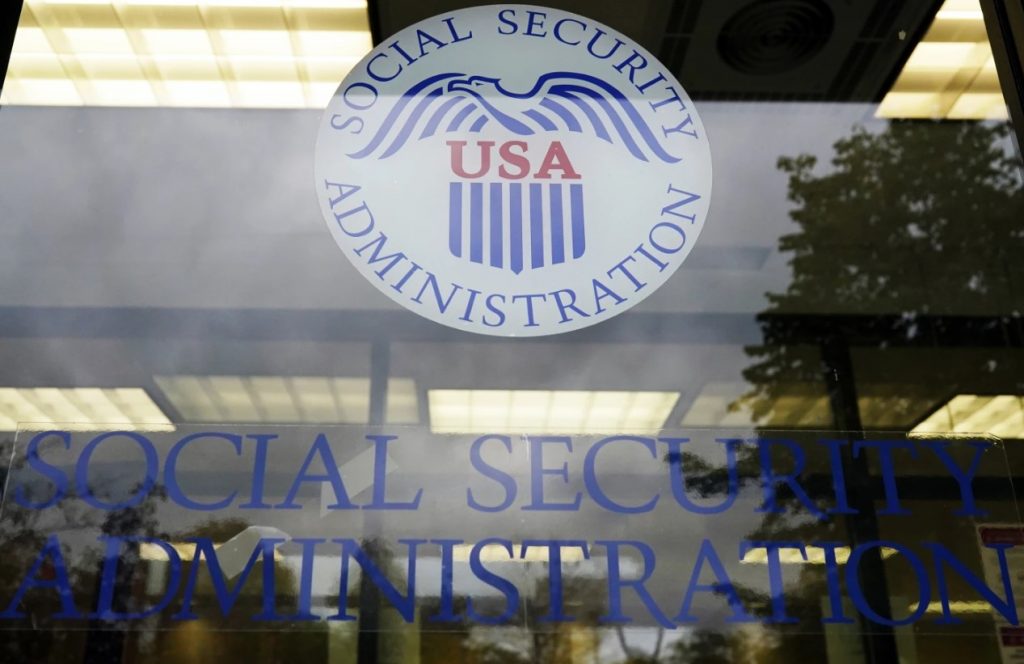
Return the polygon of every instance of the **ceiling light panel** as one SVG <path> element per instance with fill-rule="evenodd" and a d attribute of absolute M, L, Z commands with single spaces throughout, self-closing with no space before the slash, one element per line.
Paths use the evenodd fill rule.
<path fill-rule="evenodd" d="M 1024 439 L 1024 398 L 1020 395 L 980 395 L 962 394 L 955 396 L 932 413 L 914 428 L 910 433 L 921 435 L 938 435 L 955 434 L 960 435 L 977 434 L 990 435 L 1006 439 Z"/>
<path fill-rule="evenodd" d="M 354 0 L 27 0 L 21 17 L 1 103 L 16 105 L 69 105 L 280 108 L 324 108 L 343 76 L 372 48 L 365 2 Z"/>
<path fill-rule="evenodd" d="M 77 431 L 87 431 L 113 429 L 128 430 L 173 431 L 174 427 L 166 415 L 144 389 L 133 387 L 113 388 L 83 387 L 73 388 L 39 387 L 32 388 L 0 387 L 0 431 L 39 430 L 54 428 Z"/>
<path fill-rule="evenodd" d="M 831 409 L 824 386 L 817 383 L 780 383 L 773 386 L 769 393 L 757 394 L 750 384 L 738 382 L 710 382 L 703 386 L 681 421 L 681 426 L 740 428 L 759 426 L 803 428 L 811 427 L 818 428 L 829 426 L 832 422 Z"/>
<path fill-rule="evenodd" d="M 433 389 L 428 391 L 428 402 L 431 430 L 436 433 L 474 433 L 543 431 L 547 433 L 616 433 L 647 432 L 663 428 L 679 397 L 678 392 L 640 391 L 503 390 L 475 390 Z"/>
<path fill-rule="evenodd" d="M 304 376 L 214 376 L 175 375 L 155 377 L 155 382 L 184 420 L 194 422 L 227 423 L 281 423 L 364 424 L 368 422 L 370 410 L 370 382 L 368 378 L 345 378 Z M 414 424 L 419 422 L 418 399 L 414 380 L 406 378 L 392 378 L 388 381 L 387 422 L 391 424 Z"/>
<path fill-rule="evenodd" d="M 493 563 L 514 562 L 531 563 L 536 562 L 549 563 L 549 547 L 539 546 L 525 547 L 521 544 L 513 543 L 511 556 L 505 546 L 498 544 L 488 544 L 479 548 L 478 555 L 480 561 Z M 583 549 L 578 547 L 563 547 L 560 553 L 561 563 L 566 564 L 582 563 L 586 559 L 583 553 Z M 453 546 L 453 562 L 468 563 L 472 558 L 472 551 L 479 545 L 473 544 L 462 544 Z"/>
<path fill-rule="evenodd" d="M 788 548 L 778 550 L 779 561 L 783 564 L 800 564 L 823 565 L 827 562 L 825 549 L 814 546 L 806 546 L 803 553 L 796 549 Z M 763 548 L 754 548 L 747 551 L 739 562 L 743 564 L 769 564 L 767 549 Z M 833 549 L 836 563 L 842 565 L 846 564 L 851 554 L 851 549 L 847 546 L 838 546 Z M 881 547 L 882 559 L 887 559 L 893 556 L 897 551 L 889 547 Z"/>
<path fill-rule="evenodd" d="M 875 115 L 885 118 L 951 119 L 987 119 L 1002 120 L 1009 116 L 1000 90 L 979 0 L 946 0 L 922 40 L 917 44 L 892 87 L 881 103 Z"/>

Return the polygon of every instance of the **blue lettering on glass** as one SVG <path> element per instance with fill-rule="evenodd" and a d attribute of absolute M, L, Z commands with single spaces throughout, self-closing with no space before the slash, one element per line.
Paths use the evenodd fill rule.
<path fill-rule="evenodd" d="M 510 436 L 493 435 L 489 436 L 483 436 L 475 440 L 470 449 L 470 463 L 480 474 L 497 482 L 505 491 L 505 497 L 498 505 L 488 506 L 478 502 L 471 488 L 467 488 L 467 504 L 474 510 L 485 512 L 498 512 L 503 511 L 513 504 L 518 491 L 517 484 L 512 476 L 492 466 L 482 459 L 482 448 L 485 443 L 492 440 L 502 443 L 506 450 L 511 454 L 512 450 L 512 444 Z"/>
<path fill-rule="evenodd" d="M 745 541 L 740 544 L 739 555 L 742 560 L 750 551 L 761 549 L 765 550 L 768 566 L 769 592 L 771 600 L 772 612 L 771 623 L 799 623 L 798 619 L 787 615 L 785 609 L 785 601 L 783 571 L 780 553 L 783 549 L 796 550 L 805 562 L 807 558 L 806 548 L 802 543 L 794 541 Z"/>
<path fill-rule="evenodd" d="M 961 469 L 949 453 L 949 441 L 923 441 L 923 444 L 937 456 L 957 483 L 961 494 L 962 508 L 953 513 L 959 516 L 987 516 L 987 511 L 981 509 L 976 506 L 972 485 L 973 480 L 978 471 L 983 455 L 990 449 L 991 445 L 983 441 L 963 441 L 975 451 L 968 470 Z"/>
<path fill-rule="evenodd" d="M 423 493 L 423 489 L 418 489 L 413 499 L 407 502 L 390 502 L 386 500 L 387 452 L 387 445 L 390 441 L 395 440 L 399 436 L 369 435 L 366 438 L 374 443 L 373 495 L 372 502 L 363 508 L 370 510 L 414 510 L 418 509 Z"/>
<path fill-rule="evenodd" d="M 808 512 L 822 519 L 826 518 L 826 514 L 818 508 L 799 482 L 798 478 L 806 464 L 806 458 L 803 449 L 794 441 L 782 439 L 778 440 L 758 440 L 762 477 L 762 482 L 764 489 L 764 503 L 757 511 L 773 513 L 781 513 L 785 511 L 777 502 L 777 486 L 784 485 L 793 493 Z M 786 449 L 791 455 L 793 459 L 793 470 L 787 473 L 780 473 L 775 469 L 771 456 L 771 449 L 780 447 Z"/>
<path fill-rule="evenodd" d="M 871 441 L 855 441 L 852 447 L 854 457 L 859 456 L 862 451 L 872 449 L 877 451 L 880 470 L 882 477 L 886 500 L 886 507 L 879 511 L 879 515 L 905 515 L 911 513 L 900 506 L 896 481 L 896 475 L 893 454 L 895 450 L 905 450 L 913 457 L 917 457 L 917 447 L 910 441 L 895 441 L 873 440 Z"/>
<path fill-rule="evenodd" d="M 657 458 L 658 451 L 654 439 L 634 436 L 620 436 L 603 439 L 595 444 L 587 451 L 584 461 L 584 484 L 588 493 L 598 505 L 611 512 L 630 514 L 649 512 L 654 509 L 660 497 L 656 495 L 646 502 L 640 505 L 630 506 L 624 505 L 611 499 L 600 486 L 599 477 L 597 470 L 597 454 L 603 448 L 611 443 L 630 442 L 637 443 L 650 451 L 652 457 Z"/>
<path fill-rule="evenodd" d="M 211 503 L 200 503 L 186 496 L 177 482 L 177 464 L 178 458 L 186 446 L 197 440 L 210 439 L 223 439 L 233 446 L 239 456 L 242 454 L 242 436 L 222 433 L 208 433 L 204 432 L 190 435 L 183 438 L 172 447 L 167 456 L 164 471 L 164 484 L 172 501 L 188 509 L 213 511 L 223 509 L 230 505 L 237 495 L 237 491 L 233 492 L 222 500 Z"/>
<path fill-rule="evenodd" d="M 911 550 L 899 542 L 891 541 L 872 541 L 857 545 L 850 554 L 846 567 L 846 580 L 849 595 L 858 611 L 873 622 L 888 626 L 898 626 L 911 624 L 919 620 L 927 609 L 931 596 L 931 590 L 926 569 L 921 559 Z M 878 613 L 867 601 L 860 579 L 860 562 L 865 554 L 872 548 L 890 549 L 910 566 L 916 582 L 918 596 L 914 599 L 917 607 L 907 617 L 899 618 Z"/>
<path fill-rule="evenodd" d="M 1005 597 L 1001 598 L 959 560 L 945 547 L 937 543 L 923 543 L 934 553 L 936 583 L 942 606 L 944 623 L 957 623 L 962 622 L 951 615 L 949 596 L 945 571 L 947 566 L 957 573 L 964 582 L 977 592 L 1008 622 L 1015 625 L 1019 623 L 1016 603 L 1014 601 L 1006 555 L 1006 550 L 1013 545 L 1006 543 L 986 544 L 986 547 L 995 551 L 998 559 L 1002 589 Z"/>
<path fill-rule="evenodd" d="M 54 491 L 51 497 L 40 502 L 33 502 L 28 495 L 29 487 L 25 485 L 20 485 L 15 488 L 14 499 L 17 504 L 27 509 L 44 509 L 59 503 L 67 493 L 68 485 L 68 479 L 65 473 L 41 459 L 39 447 L 46 440 L 54 437 L 62 441 L 65 451 L 71 447 L 71 436 L 70 432 L 48 431 L 36 435 L 28 442 L 26 457 L 29 467 L 50 480 L 54 486 Z"/>
<path fill-rule="evenodd" d="M 430 618 L 432 622 L 448 623 L 461 621 L 461 617 L 455 613 L 454 602 L 454 550 L 455 546 L 463 544 L 464 540 L 450 539 L 438 539 L 430 541 L 441 548 L 440 599 L 440 605 L 438 611 Z"/>
<path fill-rule="evenodd" d="M 648 544 L 638 541 L 597 540 L 595 545 L 604 547 L 607 551 L 608 567 L 607 587 L 608 599 L 608 612 L 598 619 L 603 623 L 630 623 L 633 619 L 624 613 L 622 602 L 622 589 L 627 587 L 633 590 L 647 609 L 651 617 L 664 627 L 671 629 L 676 626 L 661 610 L 650 593 L 644 585 L 654 573 L 656 562 L 655 553 Z M 624 545 L 640 552 L 644 564 L 639 578 L 622 580 L 620 550 Z"/>
<path fill-rule="evenodd" d="M 282 621 L 285 617 L 276 613 L 275 595 L 274 552 L 277 546 L 288 540 L 281 538 L 262 538 L 258 541 L 244 567 L 238 576 L 233 588 L 228 587 L 227 579 L 222 569 L 216 549 L 211 539 L 197 537 L 186 540 L 195 544 L 195 553 L 189 576 L 185 584 L 181 610 L 172 616 L 176 620 L 195 620 L 200 617 L 192 609 L 199 573 L 203 566 L 198 564 L 200 560 L 204 560 L 222 615 L 227 616 L 237 601 L 246 582 L 257 562 L 262 562 L 262 611 L 250 618 L 255 621 Z"/>
<path fill-rule="evenodd" d="M 711 506 L 694 503 L 687 494 L 685 471 L 682 466 L 683 457 L 682 444 L 689 442 L 689 438 L 660 438 L 668 447 L 667 459 L 670 467 L 670 479 L 674 498 L 678 504 L 689 512 L 700 514 L 716 514 L 724 512 L 732 506 L 738 494 L 739 486 L 738 474 L 736 466 L 736 457 L 737 449 L 743 444 L 743 440 L 727 440 L 719 439 L 715 441 L 724 444 L 726 459 L 727 485 L 726 495 L 719 504 Z"/>
<path fill-rule="evenodd" d="M 301 509 L 302 505 L 295 501 L 304 483 L 329 483 L 335 495 L 335 502 L 326 509 L 355 509 L 356 506 L 352 504 L 345 489 L 339 469 L 325 435 L 321 433 L 317 437 L 309 452 L 284 501 L 274 507 L 278 509 Z M 325 469 L 324 474 L 309 474 L 307 470 L 312 466 L 318 457 Z"/>
<path fill-rule="evenodd" d="M 328 620 L 353 621 L 357 618 L 347 612 L 347 602 L 350 573 L 350 560 L 355 560 L 364 574 L 368 576 L 371 582 L 383 595 L 386 601 L 397 610 L 406 623 L 411 623 L 415 616 L 415 591 L 417 547 L 427 541 L 417 539 L 399 540 L 399 544 L 405 544 L 408 549 L 407 557 L 408 563 L 406 575 L 407 589 L 404 596 L 356 540 L 344 538 L 331 540 L 341 546 L 341 577 L 338 599 L 339 605 L 338 613 L 327 618 Z"/>
<path fill-rule="evenodd" d="M 567 436 L 532 436 L 528 438 L 529 447 L 531 478 L 531 502 L 521 509 L 529 511 L 557 511 L 561 510 L 578 511 L 582 501 L 582 492 L 576 492 L 571 502 L 549 502 L 545 500 L 545 477 L 550 476 L 561 478 L 564 484 L 569 485 L 568 462 L 564 462 L 558 467 L 550 468 L 545 466 L 544 459 L 544 452 L 545 446 L 552 444 L 564 446 L 568 454 L 572 452 L 572 439 Z"/>
<path fill-rule="evenodd" d="M 82 450 L 76 469 L 75 480 L 78 497 L 94 508 L 109 510 L 119 510 L 137 506 L 142 503 L 157 481 L 159 461 L 157 452 L 147 437 L 134 432 L 107 432 L 96 437 Z M 145 475 L 137 487 L 134 495 L 119 503 L 107 503 L 95 497 L 89 482 L 88 470 L 90 460 L 101 443 L 117 437 L 124 437 L 136 443 L 141 450 L 145 460 Z"/>
<path fill-rule="evenodd" d="M 52 615 L 53 619 L 72 619 L 82 617 L 75 604 L 65 560 L 61 550 L 61 544 L 57 535 L 51 535 L 34 561 L 5 609 L 0 615 L 0 619 L 12 619 L 25 618 L 26 614 L 18 609 L 26 594 L 33 589 L 56 589 L 62 610 Z M 51 570 L 47 576 L 52 578 L 44 578 L 43 569 Z"/>
<path fill-rule="evenodd" d="M 679 580 L 679 612 L 670 618 L 656 602 L 650 588 L 659 555 L 650 544 L 632 539 L 526 538 L 517 543 L 506 537 L 485 537 L 470 545 L 461 539 L 400 539 L 391 560 L 406 559 L 405 579 L 396 579 L 368 547 L 379 543 L 327 537 L 262 537 L 228 566 L 224 552 L 208 537 L 189 538 L 196 551 L 188 566 L 178 548 L 159 536 L 126 533 L 102 535 L 95 597 L 87 613 L 77 606 L 64 541 L 52 533 L 20 575 L 0 620 L 24 620 L 29 597 L 54 596 L 53 619 L 142 620 L 166 610 L 174 620 L 200 620 L 194 607 L 200 574 L 207 574 L 221 615 L 237 612 L 243 587 L 260 583 L 262 592 L 253 621 L 357 620 L 346 607 L 353 561 L 404 621 L 416 621 L 416 564 L 427 547 L 439 552 L 438 588 L 427 591 L 441 600 L 429 620 L 442 623 L 506 624 L 522 619 L 521 587 L 502 571 L 502 560 L 546 561 L 548 605 L 537 618 L 540 622 L 569 622 L 579 619 L 566 599 L 567 552 L 602 568 L 607 606 L 602 622 L 627 623 L 643 616 L 669 629 L 701 620 L 695 598 L 704 595 L 725 599 L 731 622 L 795 623 L 796 617 L 788 610 L 782 553 L 823 561 L 827 599 L 822 624 L 849 624 L 860 618 L 891 627 L 922 621 L 929 603 L 943 607 L 938 624 L 956 623 L 949 584 L 971 590 L 1009 625 L 1019 621 L 1006 552 L 1015 544 L 1000 540 L 984 543 L 998 564 L 997 577 L 978 573 L 940 542 L 867 541 L 846 545 L 839 542 L 759 539 L 740 543 L 736 563 L 756 554 L 764 560 L 768 605 L 756 617 L 745 605 L 711 539 L 699 540 L 685 585 Z M 684 457 L 698 449 L 685 437 L 610 436 L 594 440 L 581 451 L 571 436 L 512 436 L 492 434 L 477 437 L 468 446 L 467 510 L 493 513 L 516 509 L 555 512 L 596 509 L 618 518 L 649 512 L 662 504 L 657 486 L 647 475 L 642 485 L 652 488 L 627 501 L 617 494 L 626 475 L 601 472 L 602 465 L 629 457 L 641 467 L 659 472 L 674 496 L 668 507 L 714 520 L 743 504 L 755 512 L 781 513 L 784 501 L 792 513 L 826 521 L 858 514 L 850 505 L 841 457 L 876 452 L 884 511 L 896 519 L 911 514 L 897 496 L 897 466 L 928 454 L 959 488 L 960 502 L 948 508 L 953 516 L 983 515 L 973 485 L 994 442 L 962 441 L 957 451 L 951 441 L 815 441 L 830 469 L 831 482 L 817 480 L 814 501 L 808 491 L 805 448 L 790 439 L 715 439 L 724 463 L 690 462 Z M 241 435 L 230 431 L 201 431 L 172 440 L 162 464 L 153 442 L 138 432 L 98 433 L 79 447 L 70 431 L 36 433 L 26 446 L 24 465 L 11 478 L 15 507 L 43 513 L 70 499 L 130 521 L 147 496 L 161 493 L 155 479 L 162 478 L 172 506 L 204 514 L 229 509 L 309 509 L 299 491 L 311 484 L 335 500 L 328 508 L 405 512 L 425 509 L 425 489 L 415 489 L 400 498 L 389 494 L 388 483 L 397 484 L 388 451 L 403 443 L 399 434 L 373 433 L 361 436 L 372 448 L 373 465 L 362 505 L 349 499 L 326 434 L 318 432 L 296 458 L 294 473 L 284 475 L 285 500 L 274 505 L 265 498 L 275 432 Z M 253 485 L 245 503 L 237 506 L 239 490 L 228 488 L 206 501 L 185 492 L 186 459 L 206 448 L 220 452 L 250 472 Z M 877 556 L 910 570 L 911 607 L 901 612 L 870 604 L 863 558 Z M 106 446 L 118 444 L 130 458 L 142 455 L 145 471 L 137 485 L 118 489 L 128 497 L 97 497 L 88 482 Z M 133 574 L 143 545 L 164 553 L 167 573 L 144 601 L 119 602 L 124 576 Z M 315 559 L 326 555 L 340 558 L 339 608 L 334 615 L 320 615 L 313 606 Z M 298 552 L 297 605 L 286 614 L 275 604 L 275 556 L 285 543 Z M 457 593 L 467 576 L 493 589 L 504 600 L 486 607 Z M 529 456 L 524 468 L 517 466 L 518 453 Z M 717 496 L 711 501 L 690 497 L 694 493 Z M 743 492 L 761 500 L 739 502 Z M 604 560 L 592 554 L 596 546 L 605 552 Z M 822 504 L 824 495 L 834 497 L 833 505 Z M 78 493 L 67 491 L 73 476 Z M 847 596 L 856 615 L 848 614 Z"/>
<path fill-rule="evenodd" d="M 518 613 L 519 607 L 519 592 L 517 587 L 510 581 L 485 568 L 481 559 L 482 552 L 489 547 L 499 547 L 508 553 L 510 561 L 515 558 L 513 542 L 500 538 L 487 538 L 476 543 L 470 553 L 470 567 L 474 577 L 498 591 L 505 597 L 505 608 L 503 612 L 496 616 L 481 614 L 476 611 L 472 596 L 466 600 L 466 616 L 475 623 L 494 625 L 510 622 Z"/>
<path fill-rule="evenodd" d="M 104 621 L 140 620 L 160 612 L 169 606 L 175 597 L 181 578 L 181 562 L 179 554 L 168 542 L 152 537 L 122 536 L 118 537 L 100 537 L 101 541 L 107 542 L 101 572 L 101 580 L 95 613 L 90 617 Z M 163 596 L 152 606 L 142 611 L 130 612 L 118 612 L 113 609 L 118 568 L 121 563 L 121 556 L 126 544 L 132 545 L 146 543 L 159 547 L 168 558 L 168 577 L 166 589 Z"/>
<path fill-rule="evenodd" d="M 527 540 L 522 541 L 520 557 L 525 559 L 528 555 L 528 550 L 533 547 L 542 547 L 548 550 L 548 584 L 549 604 L 548 611 L 536 619 L 542 622 L 570 622 L 576 619 L 564 613 L 562 565 L 562 548 L 573 548 L 580 549 L 585 560 L 590 558 L 587 541 L 578 540 Z"/>
<path fill-rule="evenodd" d="M 733 613 L 727 622 L 757 622 L 756 618 L 745 611 L 735 587 L 731 581 L 722 562 L 710 540 L 704 539 L 701 543 L 689 582 L 686 589 L 680 610 L 674 619 L 678 622 L 683 623 L 697 622 L 697 617 L 691 612 L 694 595 L 699 592 L 704 592 L 716 595 L 724 595 Z M 716 580 L 712 583 L 699 583 L 705 564 L 709 567 Z"/>

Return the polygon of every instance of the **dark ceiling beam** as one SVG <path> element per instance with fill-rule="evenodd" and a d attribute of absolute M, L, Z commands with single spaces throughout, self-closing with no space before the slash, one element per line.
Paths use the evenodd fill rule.
<path fill-rule="evenodd" d="M 23 0 L 5 0 L 4 7 L 0 8 L 0 91 L 2 91 L 8 68 L 14 40 L 22 9 Z"/>
<path fill-rule="evenodd" d="M 1009 110 L 1011 120 L 1015 128 L 1018 156 L 1024 146 L 1024 0 L 981 0 L 986 25 L 1003 94 Z"/>
<path fill-rule="evenodd" d="M 384 37 L 382 33 L 382 26 L 380 0 L 367 0 L 367 6 L 368 20 L 371 36 L 373 46 L 375 47 L 380 44 Z"/>

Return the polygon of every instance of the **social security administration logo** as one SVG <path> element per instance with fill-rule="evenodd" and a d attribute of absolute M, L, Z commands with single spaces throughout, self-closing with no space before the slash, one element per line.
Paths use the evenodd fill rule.
<path fill-rule="evenodd" d="M 335 241 L 365 278 L 402 306 L 439 323 L 477 333 L 505 336 L 535 336 L 561 333 L 595 324 L 631 308 L 667 281 L 692 249 L 706 220 L 711 190 L 711 158 L 705 130 L 686 92 L 653 56 L 624 36 L 592 20 L 557 10 L 521 5 L 496 5 L 453 12 L 423 21 L 384 41 L 359 63 L 341 84 L 321 120 L 316 152 L 315 179 L 320 206 Z"/>

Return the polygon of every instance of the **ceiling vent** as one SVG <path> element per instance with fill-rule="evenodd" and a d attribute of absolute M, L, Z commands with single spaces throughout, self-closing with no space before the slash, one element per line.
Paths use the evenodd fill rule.
<path fill-rule="evenodd" d="M 717 51 L 723 61 L 738 72 L 753 75 L 776 75 L 792 70 L 818 55 L 831 39 L 834 26 L 834 16 L 830 8 L 821 0 L 770 0 L 765 2 L 755 2 L 742 8 L 726 21 L 717 39 Z"/>
<path fill-rule="evenodd" d="M 661 60 L 678 76 L 691 97 L 706 99 L 751 100 L 876 101 L 882 98 L 941 2 L 937 1 L 872 0 L 677 0 L 673 6 L 660 51 Z"/>

